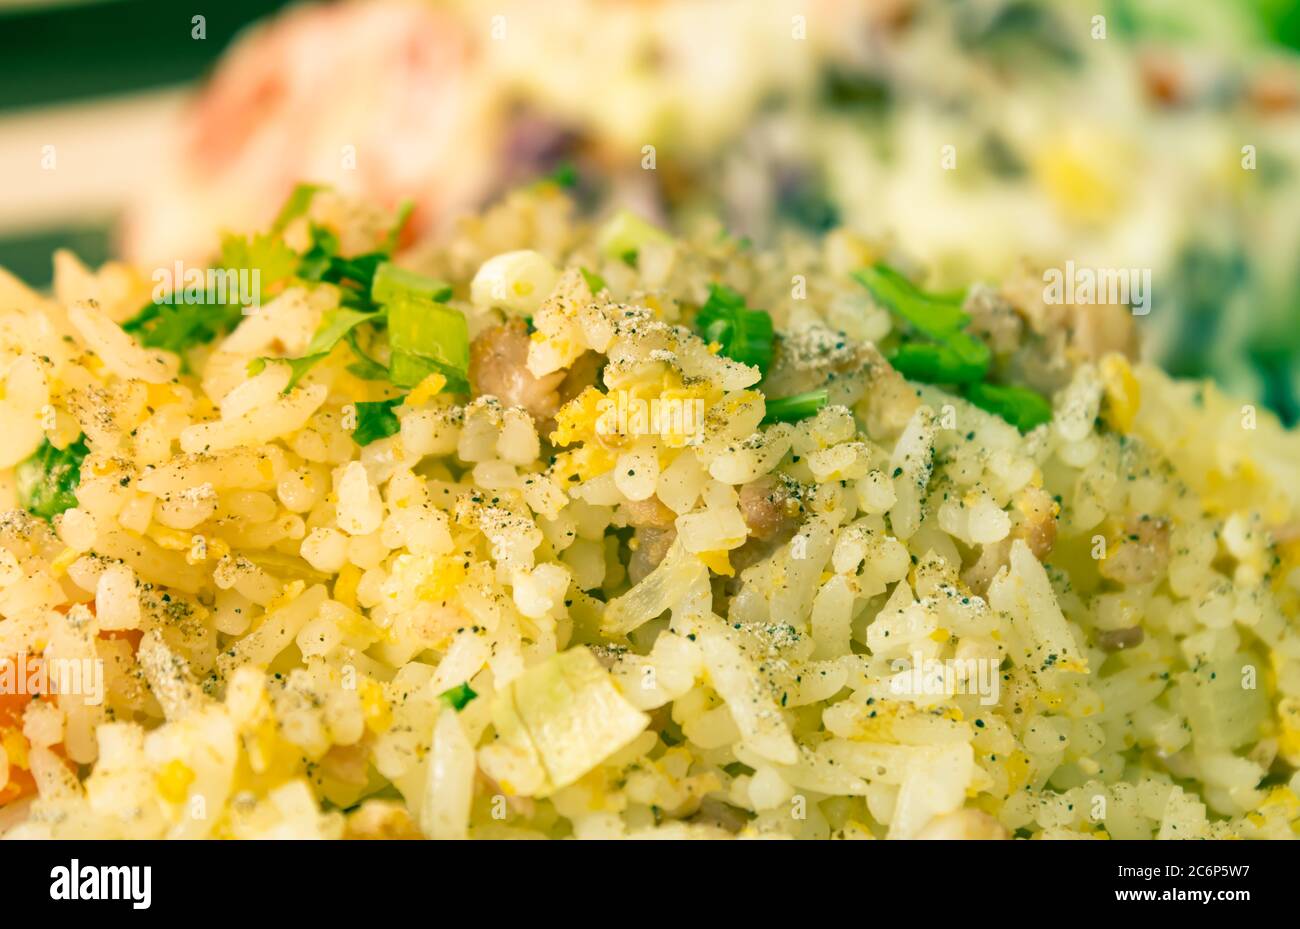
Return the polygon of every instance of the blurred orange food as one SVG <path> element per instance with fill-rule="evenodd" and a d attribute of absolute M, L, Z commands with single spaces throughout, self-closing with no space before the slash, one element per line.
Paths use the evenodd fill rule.
<path fill-rule="evenodd" d="M 7 759 L 8 779 L 0 789 L 0 807 L 35 792 L 35 782 L 30 771 L 28 760 L 29 743 L 22 733 L 24 712 L 36 695 L 27 692 L 26 681 L 23 686 L 15 688 L 18 692 L 0 692 L 0 744 Z M 17 666 L 17 657 L 10 659 Z"/>

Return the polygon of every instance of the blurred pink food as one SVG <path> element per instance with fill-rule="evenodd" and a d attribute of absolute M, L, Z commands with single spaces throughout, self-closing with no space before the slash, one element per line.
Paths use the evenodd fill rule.
<path fill-rule="evenodd" d="M 410 228 L 420 232 L 441 216 L 478 201 L 490 182 L 492 137 L 487 108 L 480 106 L 471 72 L 479 51 L 457 18 L 426 5 L 414 3 L 349 3 L 336 5 L 298 7 L 255 28 L 232 48 L 184 117 L 164 172 L 131 208 L 122 228 L 123 252 L 136 261 L 151 262 L 182 256 L 199 261 L 214 248 L 217 228 L 250 228 L 266 222 L 300 179 L 332 184 L 346 194 L 362 194 L 384 207 L 408 197 L 417 201 Z"/>

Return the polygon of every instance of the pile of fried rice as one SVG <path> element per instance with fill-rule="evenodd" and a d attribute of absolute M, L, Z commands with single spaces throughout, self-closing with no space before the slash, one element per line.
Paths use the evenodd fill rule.
<path fill-rule="evenodd" d="M 140 322 L 155 285 L 148 270 L 109 264 L 95 273 L 61 253 L 51 297 L 0 274 L 0 652 L 8 667 L 85 668 L 81 683 L 0 675 L 0 833 L 13 838 L 1293 838 L 1300 820 L 1300 440 L 1265 413 L 1136 362 L 1131 318 L 1123 307 L 1047 305 L 1039 276 L 970 287 L 961 303 L 968 329 L 992 350 L 992 377 L 1048 398 L 1051 417 L 1019 424 L 967 401 L 965 390 L 905 378 L 889 360 L 905 323 L 853 274 L 880 261 L 907 268 L 906 258 L 843 230 L 761 251 L 706 222 L 678 237 L 627 214 L 588 225 L 553 184 L 519 190 L 438 245 L 402 253 L 403 280 L 446 282 L 436 299 L 418 287 L 400 298 L 439 319 L 425 376 L 399 385 L 398 311 L 321 342 L 357 306 L 356 262 L 334 276 L 303 272 L 325 241 L 341 256 L 375 254 L 390 235 L 389 216 L 313 188 L 245 251 L 291 259 L 287 273 L 262 260 L 261 301 L 206 329 L 197 316 L 183 339 Z M 734 359 L 698 320 L 720 293 L 766 312 L 773 326 L 764 365 Z"/>

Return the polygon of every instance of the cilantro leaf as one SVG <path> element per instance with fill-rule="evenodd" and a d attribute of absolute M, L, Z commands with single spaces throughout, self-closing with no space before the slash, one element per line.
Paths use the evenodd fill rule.
<path fill-rule="evenodd" d="M 220 304 L 176 302 L 172 303 L 150 303 L 134 316 L 123 323 L 122 328 L 136 337 L 144 347 L 164 349 L 180 355 L 193 346 L 210 342 L 219 334 L 234 327 L 242 315 L 242 306 L 237 303 Z"/>
<path fill-rule="evenodd" d="M 459 712 L 479 695 L 465 682 L 439 694 L 439 698 L 443 703 Z"/>
<path fill-rule="evenodd" d="M 307 348 L 307 354 L 328 353 L 358 325 L 384 318 L 384 312 L 367 312 L 342 307 L 325 312 Z"/>
<path fill-rule="evenodd" d="M 78 505 L 75 491 L 80 482 L 80 467 L 89 451 L 82 436 L 62 450 L 55 448 L 47 438 L 34 453 L 15 467 L 15 478 L 18 500 L 21 506 L 33 514 L 48 521 L 58 514 Z"/>
<path fill-rule="evenodd" d="M 374 441 L 396 434 L 400 428 L 400 422 L 392 409 L 403 402 L 404 396 L 373 402 L 356 402 L 357 425 L 352 433 L 352 438 L 358 445 L 363 447 Z"/>
<path fill-rule="evenodd" d="M 355 376 L 365 380 L 386 380 L 388 376 L 388 369 L 367 355 L 359 346 L 356 331 L 352 330 L 347 333 L 345 338 L 357 360 L 347 366 L 347 370 Z"/>
<path fill-rule="evenodd" d="M 773 356 L 774 326 L 770 315 L 765 311 L 746 308 L 744 297 L 733 289 L 721 284 L 711 284 L 709 298 L 696 314 L 696 326 L 706 340 L 720 344 L 722 354 L 731 359 L 756 366 L 765 374 L 770 366 Z"/>
<path fill-rule="evenodd" d="M 257 281 L 259 300 L 268 293 L 272 286 L 293 277 L 298 269 L 300 258 L 283 240 L 278 234 L 261 233 L 248 237 L 231 234 L 223 236 L 221 249 L 220 266 L 234 271 L 247 270 Z"/>
<path fill-rule="evenodd" d="M 902 320 L 915 332 L 929 341 L 906 340 L 890 356 L 891 363 L 906 377 L 932 383 L 971 383 L 981 381 L 987 373 L 992 359 L 991 351 L 984 342 L 963 330 L 971 318 L 962 310 L 963 294 L 931 294 L 923 292 L 897 271 L 881 263 L 854 272 L 854 277 L 868 290 L 874 301 Z"/>

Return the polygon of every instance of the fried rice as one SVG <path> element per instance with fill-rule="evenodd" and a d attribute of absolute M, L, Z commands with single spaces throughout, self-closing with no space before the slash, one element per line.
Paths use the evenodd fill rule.
<path fill-rule="evenodd" d="M 391 218 L 310 187 L 270 232 L 235 241 L 261 281 L 249 304 L 186 306 L 178 286 L 160 301 L 146 272 L 114 264 L 93 272 L 62 253 L 50 297 L 0 275 L 0 505 L 0 710 L 0 832 L 11 838 L 1293 838 L 1300 815 L 1300 470 L 1300 439 L 1263 412 L 1139 362 L 1125 308 L 1049 306 L 1033 278 L 971 287 L 959 301 L 961 330 L 989 350 L 987 386 L 924 382 L 899 372 L 918 323 L 860 281 L 863 267 L 908 267 L 905 257 L 842 230 L 760 251 L 711 224 L 673 235 L 626 213 L 594 225 L 578 220 L 562 192 L 546 183 L 516 192 L 439 243 L 389 260 Z M 995 400 L 1001 388 L 1044 397 L 1044 415 L 1019 420 Z M 15 669 L 63 669 L 36 687 Z"/>

